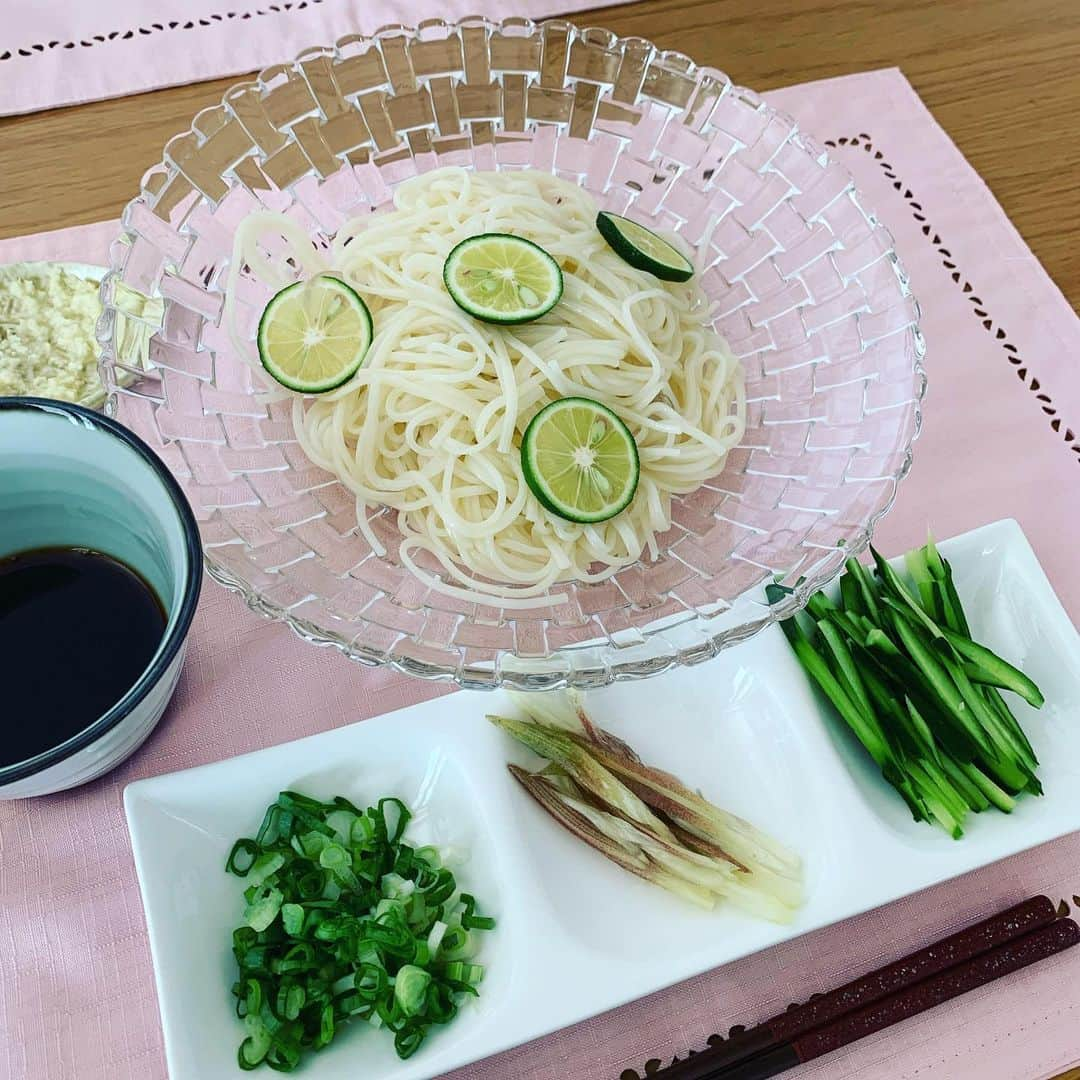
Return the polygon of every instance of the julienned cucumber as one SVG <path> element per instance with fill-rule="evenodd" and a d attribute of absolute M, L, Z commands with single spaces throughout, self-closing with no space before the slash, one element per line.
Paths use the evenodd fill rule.
<path fill-rule="evenodd" d="M 911 584 L 871 547 L 876 573 L 850 558 L 839 584 L 839 604 L 819 592 L 810 598 L 804 614 L 787 619 L 781 625 L 800 663 L 827 696 L 891 785 L 902 795 L 916 820 L 937 823 L 955 838 L 962 836 L 966 815 L 993 807 L 1010 813 L 1020 792 L 1041 794 L 1035 752 L 1000 691 L 1013 692 L 1038 709 L 1045 699 L 1029 676 L 971 638 L 968 622 L 953 581 L 951 568 L 932 541 L 906 554 L 905 561 Z M 783 599 L 791 590 L 775 584 L 766 587 L 771 604 Z"/>

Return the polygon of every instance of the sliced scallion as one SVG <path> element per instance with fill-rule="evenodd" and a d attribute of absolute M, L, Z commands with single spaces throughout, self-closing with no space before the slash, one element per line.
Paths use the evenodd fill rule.
<path fill-rule="evenodd" d="M 233 951 L 241 975 L 232 990 L 246 1029 L 236 1060 L 244 1071 L 265 1064 L 276 1071 L 293 1071 L 306 1052 L 328 1046 L 343 1024 L 356 1017 L 388 1029 L 402 1058 L 417 1052 L 432 1027 L 452 1021 L 463 998 L 476 995 L 483 968 L 470 959 L 476 950 L 476 932 L 493 928 L 495 919 L 478 913 L 475 897 L 459 893 L 457 880 L 432 847 L 416 848 L 402 840 L 412 814 L 401 800 L 387 797 L 364 811 L 340 796 L 325 804 L 299 792 L 282 792 L 265 813 L 255 839 L 238 839 L 229 853 L 225 870 L 244 879 L 244 925 L 233 931 Z"/>

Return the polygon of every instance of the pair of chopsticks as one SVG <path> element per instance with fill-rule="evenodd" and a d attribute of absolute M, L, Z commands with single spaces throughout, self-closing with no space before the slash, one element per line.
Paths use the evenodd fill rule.
<path fill-rule="evenodd" d="M 1070 918 L 1059 918 L 1051 899 L 1039 895 L 886 966 L 787 1011 L 653 1074 L 651 1080 L 764 1080 L 854 1042 L 1012 972 L 1080 943 L 1080 926 Z"/>

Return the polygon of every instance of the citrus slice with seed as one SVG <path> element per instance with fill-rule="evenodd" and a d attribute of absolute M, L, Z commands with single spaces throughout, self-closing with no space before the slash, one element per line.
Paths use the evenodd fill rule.
<path fill-rule="evenodd" d="M 628 506 L 637 488 L 640 469 L 636 443 L 628 428 L 611 409 L 596 401 L 581 397 L 568 397 L 549 404 L 534 416 L 524 433 L 521 449 L 522 468 L 528 486 L 543 506 L 560 517 L 578 523 L 598 523 L 614 517 Z"/>
<path fill-rule="evenodd" d="M 309 394 L 324 393 L 345 383 L 362 365 L 373 338 L 373 327 L 370 313 L 365 303 L 351 287 L 329 274 L 320 276 L 285 287 L 272 298 L 263 314 L 258 328 L 257 345 L 261 364 L 277 382 L 294 391 Z"/>
<path fill-rule="evenodd" d="M 542 248 L 528 240 L 508 234 L 488 233 L 465 239 L 452 250 L 444 265 L 443 278 L 449 294 L 460 308 L 481 321 L 503 324 L 517 324 L 531 321 L 551 311 L 563 294 L 563 272 L 554 258 Z"/>
<path fill-rule="evenodd" d="M 607 212 L 599 212 L 596 221 L 596 227 L 610 247 L 625 261 L 632 266 L 665 281 L 684 282 L 692 277 L 694 270 L 689 260 L 669 242 L 645 227 L 625 217 Z"/>

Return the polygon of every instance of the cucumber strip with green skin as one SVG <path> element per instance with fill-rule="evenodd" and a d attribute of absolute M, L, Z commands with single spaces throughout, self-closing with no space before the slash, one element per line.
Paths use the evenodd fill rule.
<path fill-rule="evenodd" d="M 1007 709 L 997 709 L 983 687 L 976 687 L 976 692 L 982 691 L 989 711 L 998 725 L 999 737 L 1015 755 L 1015 763 L 1026 776 L 1025 784 L 1017 785 L 1017 790 L 1027 790 L 1039 796 L 1044 791 L 1037 775 L 1038 759 L 1019 726 Z"/>
<path fill-rule="evenodd" d="M 910 778 L 905 775 L 901 778 L 900 783 L 890 780 L 891 785 L 903 799 L 912 815 L 914 821 L 933 824 L 933 819 L 925 802 L 920 796 Z"/>
<path fill-rule="evenodd" d="M 930 618 L 910 592 L 900 576 L 872 545 L 871 550 L 879 576 L 886 590 L 890 595 L 883 598 L 886 604 L 892 598 L 894 606 L 903 606 L 926 631 L 934 638 L 941 638 L 941 632 L 934 620 Z"/>
<path fill-rule="evenodd" d="M 979 752 L 979 746 L 965 729 L 942 704 L 929 681 L 919 667 L 903 653 L 895 655 L 856 645 L 852 647 L 853 654 L 864 668 L 870 667 L 884 683 L 897 701 L 909 696 L 923 718 L 932 723 L 935 742 L 959 760 L 971 761 Z"/>
<path fill-rule="evenodd" d="M 832 623 L 827 620 L 819 620 L 817 626 L 821 637 L 832 654 L 839 674 L 839 679 L 853 700 L 866 716 L 873 716 L 874 710 L 850 652 L 840 633 Z"/>
<path fill-rule="evenodd" d="M 940 760 L 940 765 L 954 786 L 974 812 L 984 812 L 991 805 L 989 800 L 980 788 L 968 775 L 963 765 L 957 762 L 950 755 L 943 755 Z M 976 767 L 968 765 L 971 769 Z"/>
<path fill-rule="evenodd" d="M 868 648 L 875 649 L 892 658 L 901 658 L 903 655 L 885 631 L 875 628 L 867 634 L 865 642 Z"/>
<path fill-rule="evenodd" d="M 892 611 L 893 626 L 906 650 L 929 683 L 933 691 L 951 715 L 957 720 L 976 746 L 984 753 L 993 756 L 994 749 L 987 736 L 975 721 L 970 710 L 940 659 L 920 638 L 916 630 L 901 616 Z"/>
<path fill-rule="evenodd" d="M 872 716 L 867 717 L 851 699 L 833 674 L 823 657 L 819 654 L 796 620 L 792 618 L 781 622 L 781 626 L 803 668 L 817 683 L 879 767 L 883 767 L 891 758 L 892 753 Z"/>
<path fill-rule="evenodd" d="M 882 597 L 882 603 L 895 617 L 899 617 L 910 627 L 921 635 L 925 634 L 927 638 L 927 645 L 938 657 L 953 660 L 959 659 L 955 651 L 944 636 L 940 628 L 935 624 L 931 623 L 934 629 L 932 633 L 928 632 L 925 620 L 919 618 L 908 603 L 901 601 L 890 595 Z"/>
<path fill-rule="evenodd" d="M 1010 813 L 1015 807 L 1015 799 L 989 777 L 974 763 L 960 763 L 960 767 L 970 779 L 996 808 L 1006 813 Z"/>
<path fill-rule="evenodd" d="M 991 752 L 981 753 L 976 764 L 993 779 L 1011 793 L 1015 794 L 1027 789 L 1030 779 L 1030 774 L 1023 770 L 1017 761 L 995 747 Z"/>
<path fill-rule="evenodd" d="M 905 566 L 917 587 L 923 608 L 932 619 L 939 620 L 939 613 L 937 609 L 934 582 L 927 567 L 924 549 L 918 548 L 908 551 L 905 555 Z"/>
<path fill-rule="evenodd" d="M 939 797 L 958 825 L 963 825 L 967 820 L 972 808 L 968 806 L 968 800 L 960 794 L 942 770 L 927 758 L 922 758 L 919 762 L 919 766 L 934 785 L 939 793 Z"/>
<path fill-rule="evenodd" d="M 958 818 L 954 809 L 947 800 L 943 800 L 937 786 L 918 763 L 910 763 L 909 774 L 931 814 L 954 839 L 959 839 L 963 836 L 962 817 Z"/>
<path fill-rule="evenodd" d="M 1004 758 L 996 751 L 980 754 L 980 762 L 972 762 L 985 772 L 1012 794 L 1027 790 L 1031 779 L 1029 775 L 1021 770 L 1013 760 Z"/>
<path fill-rule="evenodd" d="M 922 758 L 918 763 L 938 789 L 942 799 L 956 818 L 962 823 L 966 818 L 971 808 L 962 792 L 955 787 L 945 772 L 935 763 L 931 759 Z"/>
<path fill-rule="evenodd" d="M 964 834 L 961 824 L 951 817 L 947 809 L 931 797 L 927 796 L 926 800 L 934 819 L 950 834 L 951 839 L 956 840 L 962 839 Z"/>
<path fill-rule="evenodd" d="M 943 580 L 945 576 L 945 563 L 937 547 L 932 534 L 928 532 L 927 541 L 923 548 L 926 565 L 929 573 L 937 580 Z"/>
<path fill-rule="evenodd" d="M 905 753 L 922 754 L 926 752 L 922 742 L 910 732 L 906 716 L 899 707 L 896 693 L 878 673 L 872 663 L 861 663 L 854 650 L 852 654 L 859 668 L 861 677 L 874 707 L 879 727 L 898 759 Z"/>
<path fill-rule="evenodd" d="M 777 580 L 766 583 L 765 592 L 767 601 L 770 606 L 774 605 L 785 599 L 793 593 L 794 589 L 788 586 L 783 585 Z"/>
<path fill-rule="evenodd" d="M 951 817 L 946 809 L 938 801 L 928 796 L 926 800 L 932 815 L 931 820 L 936 822 L 949 834 L 951 839 L 956 840 L 962 839 L 964 834 L 962 826 Z"/>
<path fill-rule="evenodd" d="M 920 603 L 934 621 L 939 624 L 943 621 L 944 617 L 938 591 L 938 583 L 932 580 L 919 584 Z"/>
<path fill-rule="evenodd" d="M 940 700 L 950 716 L 957 720 L 983 762 L 1006 787 L 1016 790 L 1025 788 L 1032 777 L 1032 769 L 1026 765 L 1021 747 L 989 713 L 960 668 L 958 662 L 933 649 L 903 613 L 892 611 L 894 625 L 905 647 L 929 683 L 934 696 Z"/>
<path fill-rule="evenodd" d="M 980 758 L 983 752 L 973 739 L 968 731 L 937 698 L 924 679 L 908 688 L 908 693 L 921 715 L 931 726 L 936 742 L 942 751 L 948 753 L 959 761 L 971 762 Z"/>
<path fill-rule="evenodd" d="M 900 769 L 907 767 L 905 763 L 899 767 L 890 765 L 882 770 L 882 776 L 903 799 L 912 815 L 914 821 L 919 822 L 923 821 L 933 824 L 933 818 L 925 800 L 910 776 Z"/>
<path fill-rule="evenodd" d="M 944 664 L 964 700 L 998 752 L 998 757 L 1025 776 L 1019 787 L 1027 786 L 1028 773 L 1033 773 L 1038 764 L 1033 756 L 1007 728 L 1002 719 L 989 705 L 980 689 L 974 686 L 964 673 L 961 666 L 945 659 Z"/>
<path fill-rule="evenodd" d="M 857 640 L 861 637 L 860 631 L 854 619 L 846 612 L 839 608 L 822 592 L 814 593 L 809 599 L 806 610 L 817 621 L 828 620 L 834 623 L 849 636 Z"/>
<path fill-rule="evenodd" d="M 1019 723 L 1011 711 L 1000 692 L 997 688 L 983 685 L 982 690 L 991 708 L 995 710 L 1002 720 L 1029 752 L 1033 760 L 1038 761 L 1033 747 Z"/>
<path fill-rule="evenodd" d="M 905 696 L 906 715 L 910 721 L 912 729 L 916 732 L 917 736 L 932 759 L 941 764 L 942 758 L 930 727 L 909 696 Z"/>
<path fill-rule="evenodd" d="M 1023 735 L 1011 714 L 1003 715 L 992 705 L 981 687 L 975 686 L 968 681 L 974 697 L 979 700 L 984 712 L 979 714 L 981 721 L 984 714 L 988 719 L 988 728 L 1015 758 L 1017 763 L 1032 779 L 1039 763 L 1028 741 Z M 966 680 L 966 676 L 961 672 L 961 678 Z"/>
<path fill-rule="evenodd" d="M 879 675 L 880 668 L 870 657 L 860 665 L 860 674 L 876 709 L 881 729 L 894 748 L 895 753 L 918 757 L 938 755 L 937 747 L 929 730 L 918 726 L 913 720 L 902 703 L 903 690 L 888 685 L 888 676 Z M 857 653 L 853 651 L 853 656 L 859 661 Z"/>
<path fill-rule="evenodd" d="M 949 627 L 970 638 L 970 631 L 965 612 L 961 601 L 954 585 L 951 567 L 948 561 L 944 561 L 946 575 L 944 583 L 944 587 L 950 599 L 952 608 L 956 621 L 956 625 Z"/>
<path fill-rule="evenodd" d="M 856 616 L 865 616 L 865 611 L 858 583 L 850 573 L 845 572 L 839 579 L 839 585 L 842 608 L 850 614 Z"/>
<path fill-rule="evenodd" d="M 940 554 L 931 535 L 924 549 L 928 571 L 939 584 L 940 595 L 948 600 L 948 612 L 952 619 L 945 624 L 953 631 L 970 637 L 970 632 L 962 604 L 956 591 L 950 564 Z"/>
<path fill-rule="evenodd" d="M 935 581 L 933 585 L 938 605 L 941 610 L 941 628 L 943 632 L 947 629 L 954 630 L 961 622 L 961 618 L 946 587 L 944 582 Z"/>
<path fill-rule="evenodd" d="M 964 661 L 965 670 L 973 681 L 1011 690 L 1016 693 L 1035 708 L 1040 708 L 1045 702 L 1044 696 L 1032 679 L 988 648 L 975 642 L 968 637 L 946 629 L 943 634 Z"/>
<path fill-rule="evenodd" d="M 992 710 L 994 710 L 1008 729 L 1013 732 L 1018 741 L 1027 749 L 1033 760 L 1037 760 L 1034 749 L 1018 721 L 1010 709 L 1001 692 L 997 687 L 979 683 L 979 688 Z"/>
<path fill-rule="evenodd" d="M 881 613 L 878 602 L 876 589 L 873 581 L 865 567 L 855 558 L 846 560 L 845 567 L 858 587 L 867 616 L 880 626 L 881 620 Z"/>

